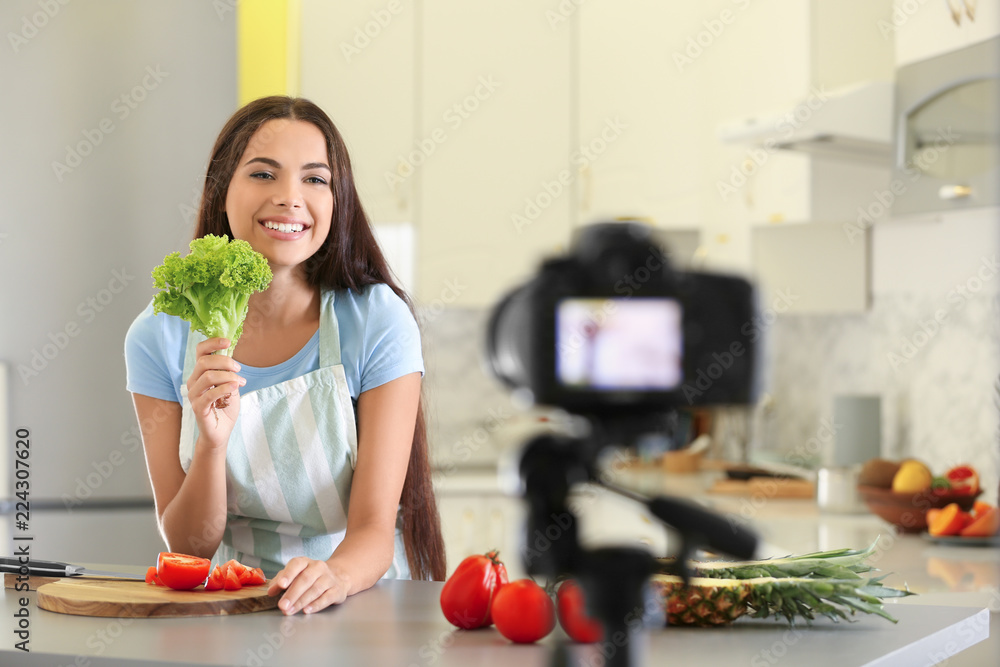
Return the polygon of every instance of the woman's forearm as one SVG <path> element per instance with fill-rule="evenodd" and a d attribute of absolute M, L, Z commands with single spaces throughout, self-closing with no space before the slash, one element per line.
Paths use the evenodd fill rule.
<path fill-rule="evenodd" d="M 202 447 L 199 441 L 195 446 L 193 458 L 184 481 L 177 493 L 162 513 L 160 519 L 160 530 L 171 551 L 209 558 L 213 556 L 221 541 L 226 525 L 227 514 L 226 475 L 226 449 Z"/>
<path fill-rule="evenodd" d="M 395 538 L 394 528 L 390 530 L 369 525 L 358 528 L 349 529 L 344 539 L 327 562 L 331 568 L 348 581 L 347 596 L 366 590 L 372 586 L 387 572 L 393 561 Z"/>

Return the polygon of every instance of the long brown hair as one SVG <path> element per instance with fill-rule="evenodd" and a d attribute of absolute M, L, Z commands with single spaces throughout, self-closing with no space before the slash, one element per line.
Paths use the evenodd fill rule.
<path fill-rule="evenodd" d="M 350 159 L 342 137 L 326 113 L 308 99 L 272 96 L 250 102 L 233 115 L 222 130 L 213 149 L 206 177 L 195 237 L 199 238 L 207 234 L 233 236 L 225 210 L 226 197 L 231 179 L 251 139 L 265 122 L 276 119 L 306 121 L 317 127 L 325 135 L 329 163 L 332 169 L 331 188 L 333 192 L 334 208 L 331 230 L 321 248 L 305 262 L 306 280 L 322 290 L 339 289 L 359 290 L 371 284 L 386 284 L 413 310 L 412 301 L 395 281 L 373 233 L 355 186 Z M 400 501 L 403 511 L 403 534 L 406 553 L 413 579 L 443 580 L 447 571 L 439 516 L 432 484 L 423 403 L 420 399 L 409 461 Z"/>

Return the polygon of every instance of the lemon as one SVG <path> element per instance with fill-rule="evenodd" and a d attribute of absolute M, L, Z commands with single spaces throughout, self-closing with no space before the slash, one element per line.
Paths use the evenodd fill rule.
<path fill-rule="evenodd" d="M 900 493 L 916 493 L 930 488 L 933 480 L 933 475 L 927 466 L 919 461 L 911 459 L 902 462 L 899 469 L 893 477 L 892 484 L 892 491 Z"/>

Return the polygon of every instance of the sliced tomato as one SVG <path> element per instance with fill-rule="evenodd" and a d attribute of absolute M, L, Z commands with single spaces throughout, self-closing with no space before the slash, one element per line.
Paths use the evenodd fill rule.
<path fill-rule="evenodd" d="M 224 586 L 224 578 L 220 567 L 216 566 L 208 578 L 204 586 L 204 590 L 208 591 L 221 590 Z"/>
<path fill-rule="evenodd" d="M 157 574 L 157 566 L 150 566 L 147 570 L 145 581 L 147 584 L 159 586 L 164 586 L 163 582 L 162 582 Z"/>
<path fill-rule="evenodd" d="M 157 575 L 164 585 L 176 590 L 190 590 L 202 584 L 208 575 L 211 567 L 211 560 L 183 554 L 168 552 L 161 552 L 158 556 L 156 570 Z"/>
<path fill-rule="evenodd" d="M 242 577 L 244 572 L 247 568 L 246 566 L 234 559 L 231 559 L 223 565 L 224 570 L 234 570 L 238 578 Z"/>
<path fill-rule="evenodd" d="M 239 576 L 237 571 L 234 567 L 229 567 L 227 562 L 226 571 L 224 577 L 223 586 L 226 591 L 238 590 L 243 587 L 239 580 Z"/>
<path fill-rule="evenodd" d="M 266 583 L 266 578 L 261 568 L 251 568 L 247 567 L 239 576 L 239 580 L 242 586 L 254 586 Z"/>

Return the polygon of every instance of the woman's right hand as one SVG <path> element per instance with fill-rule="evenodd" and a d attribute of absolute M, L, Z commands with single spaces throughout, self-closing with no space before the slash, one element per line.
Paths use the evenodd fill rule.
<path fill-rule="evenodd" d="M 237 374 L 241 367 L 235 360 L 222 354 L 213 354 L 229 347 L 229 340 L 224 338 L 212 338 L 199 343 L 196 348 L 196 362 L 187 382 L 188 397 L 200 432 L 200 440 L 204 440 L 205 444 L 212 449 L 225 448 L 239 413 L 239 387 L 245 385 L 246 380 Z M 228 407 L 212 410 L 217 400 L 227 396 Z"/>

